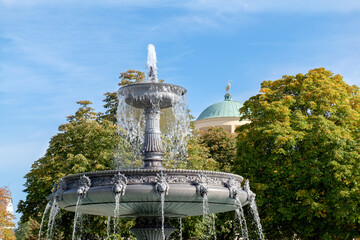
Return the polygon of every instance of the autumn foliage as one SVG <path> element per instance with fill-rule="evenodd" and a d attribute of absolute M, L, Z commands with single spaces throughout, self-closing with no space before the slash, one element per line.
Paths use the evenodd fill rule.
<path fill-rule="evenodd" d="M 13 221 L 14 219 L 14 215 L 9 212 L 7 208 L 11 200 L 11 193 L 7 187 L 0 187 L 0 239 L 12 240 L 16 239 L 14 234 L 13 229 L 15 225 Z"/>
<path fill-rule="evenodd" d="M 351 239 L 360 235 L 360 94 L 359 87 L 346 84 L 340 75 L 336 75 L 322 68 L 310 70 L 306 75 L 285 76 L 275 81 L 266 81 L 262 83 L 260 93 L 246 101 L 241 109 L 244 119 L 249 119 L 252 123 L 241 126 L 238 130 L 238 149 L 236 165 L 237 171 L 250 180 L 252 188 L 256 194 L 263 225 L 268 239 L 290 239 L 295 236 L 301 239 Z"/>

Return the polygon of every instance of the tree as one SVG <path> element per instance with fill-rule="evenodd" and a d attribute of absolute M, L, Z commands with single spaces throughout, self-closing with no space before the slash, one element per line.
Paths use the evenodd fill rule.
<path fill-rule="evenodd" d="M 31 218 L 30 217 L 28 221 L 24 223 L 20 222 L 19 221 L 18 226 L 15 230 L 15 235 L 17 240 L 38 240 L 39 223 Z"/>
<path fill-rule="evenodd" d="M 219 170 L 223 171 L 228 172 L 232 171 L 233 163 L 236 157 L 236 135 L 229 133 L 220 127 L 210 127 L 207 132 L 201 130 L 200 138 L 205 145 L 210 151 L 210 155 L 219 165 Z"/>
<path fill-rule="evenodd" d="M 0 187 L 0 239 L 14 240 L 16 239 L 14 234 L 13 229 L 15 225 L 13 221 L 15 217 L 14 216 L 13 214 L 8 211 L 8 205 L 10 204 L 11 200 L 11 193 L 7 187 Z"/>
<path fill-rule="evenodd" d="M 251 123 L 238 127 L 236 170 L 241 173 L 250 180 L 253 191 L 257 194 L 257 201 L 267 239 L 278 239 L 291 238 L 296 234 L 299 239 L 350 239 L 360 235 L 360 87 L 347 85 L 340 75 L 336 75 L 322 68 L 310 70 L 306 75 L 285 76 L 275 81 L 264 81 L 261 85 L 261 93 L 247 100 L 241 110 L 243 114 L 242 119 L 249 119 Z"/>
<path fill-rule="evenodd" d="M 19 202 L 18 211 L 22 213 L 21 223 L 24 224 L 31 220 L 40 223 L 43 211 L 47 203 L 46 197 L 50 194 L 54 183 L 57 183 L 63 177 L 67 175 L 72 174 L 90 171 L 97 171 L 113 169 L 115 150 L 123 146 L 121 138 L 116 134 L 117 126 L 108 120 L 98 120 L 98 114 L 89 106 L 92 103 L 88 101 L 78 101 L 81 106 L 75 114 L 67 117 L 68 122 L 59 126 L 59 133 L 54 136 L 51 140 L 45 156 L 36 161 L 32 166 L 30 171 L 26 176 L 25 191 L 27 194 L 26 200 Z M 62 211 L 58 220 L 61 223 L 55 232 L 60 240 L 60 236 L 71 236 L 73 213 Z M 85 231 L 89 230 L 95 240 L 97 236 L 106 236 L 106 228 L 98 227 L 107 220 L 106 218 L 93 216 L 87 225 L 88 227 Z"/>

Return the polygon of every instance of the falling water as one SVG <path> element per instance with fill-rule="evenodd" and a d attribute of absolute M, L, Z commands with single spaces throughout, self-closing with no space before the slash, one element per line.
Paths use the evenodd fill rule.
<path fill-rule="evenodd" d="M 216 223 L 215 225 L 216 221 L 215 218 L 215 214 L 211 214 L 211 221 L 212 219 L 211 223 L 212 221 L 211 235 L 212 235 L 214 240 L 218 239 L 217 238 L 216 233 Z"/>
<path fill-rule="evenodd" d="M 51 206 L 52 205 L 51 202 L 48 202 L 43 213 L 41 222 L 40 227 L 39 233 L 38 235 L 38 239 L 40 240 L 41 236 L 41 233 L 43 224 L 45 217 Z"/>
<path fill-rule="evenodd" d="M 117 169 L 126 168 L 136 168 L 140 167 L 141 163 L 141 155 L 140 151 L 144 140 L 145 118 L 142 110 L 131 106 L 125 102 L 125 98 L 120 94 L 117 95 L 119 101 L 118 105 L 117 112 L 118 134 L 125 140 L 123 144 L 119 146 L 119 149 L 116 154 L 116 161 Z M 129 150 L 122 149 L 125 145 Z"/>
<path fill-rule="evenodd" d="M 161 109 L 160 129 L 162 133 L 163 146 L 167 155 L 163 158 L 174 160 L 173 168 L 184 167 L 180 164 L 184 164 L 187 158 L 187 143 L 190 132 L 190 119 L 188 113 L 187 97 L 185 93 L 174 105 L 173 108 Z M 119 129 L 118 134 L 124 138 L 129 149 L 128 151 L 118 151 L 117 156 L 117 169 L 126 168 L 138 168 L 141 164 L 141 150 L 144 140 L 145 122 L 145 118 L 143 113 L 143 109 L 138 109 L 127 104 L 123 96 L 118 95 L 119 103 L 117 111 L 117 118 Z"/>
<path fill-rule="evenodd" d="M 157 65 L 156 67 L 157 62 L 155 48 L 153 44 L 149 44 L 148 47 L 147 67 L 148 68 L 147 73 L 147 82 L 158 82 L 157 75 Z"/>
<path fill-rule="evenodd" d="M 163 134 L 163 139 L 165 151 L 168 155 L 168 159 L 174 160 L 175 165 L 170 167 L 178 168 L 178 167 L 182 168 L 181 164 L 185 164 L 187 157 L 187 142 L 190 135 L 190 130 L 189 126 L 190 124 L 190 120 L 188 112 L 187 96 L 185 93 L 179 100 L 172 108 L 161 111 L 161 130 Z"/>
<path fill-rule="evenodd" d="M 118 221 L 120 214 L 120 200 L 121 194 L 119 193 L 115 195 L 115 201 L 114 218 L 114 234 L 118 233 L 117 232 Z"/>
<path fill-rule="evenodd" d="M 183 239 L 182 236 L 182 220 L 183 219 L 179 218 L 179 239 L 182 240 Z"/>
<path fill-rule="evenodd" d="M 209 214 L 208 198 L 206 192 L 203 196 L 203 217 L 202 221 L 204 226 L 204 230 L 205 238 L 208 239 L 212 234 L 212 222 L 210 217 Z"/>
<path fill-rule="evenodd" d="M 81 199 L 82 201 L 81 195 L 79 195 L 77 201 L 75 210 L 75 214 L 73 227 L 72 240 L 75 240 L 76 234 L 76 230 L 78 219 L 80 218 L 81 214 L 78 210 L 78 209 L 81 205 Z"/>
<path fill-rule="evenodd" d="M 53 228 L 54 226 L 55 218 L 60 209 L 57 203 L 56 199 L 54 199 L 51 207 L 49 219 L 48 224 L 47 234 L 46 239 L 51 239 L 52 235 Z"/>
<path fill-rule="evenodd" d="M 248 233 L 246 220 L 244 215 L 244 211 L 243 210 L 241 201 L 236 196 L 235 203 L 236 207 L 240 207 L 235 210 L 237 221 L 238 219 L 241 230 L 242 236 L 245 240 L 248 240 Z"/>
<path fill-rule="evenodd" d="M 260 240 L 265 240 L 260 221 L 260 218 L 258 212 L 257 206 L 254 198 L 250 203 L 250 210 L 254 218 L 257 227 L 257 231 Z"/>
<path fill-rule="evenodd" d="M 165 240 L 165 235 L 164 224 L 165 220 L 164 211 L 165 193 L 166 192 L 161 192 L 161 223 L 162 239 Z"/>
<path fill-rule="evenodd" d="M 236 209 L 235 211 L 236 215 L 236 217 L 240 225 L 242 237 L 246 240 L 250 239 L 248 237 L 248 233 L 247 226 L 243 210 L 241 207 L 240 209 Z"/>
<path fill-rule="evenodd" d="M 107 225 L 107 238 L 105 239 L 109 239 L 110 233 L 110 228 L 111 216 L 108 216 Z"/>
<path fill-rule="evenodd" d="M 208 202 L 207 194 L 205 193 L 203 196 L 203 217 L 207 216 L 209 211 Z"/>

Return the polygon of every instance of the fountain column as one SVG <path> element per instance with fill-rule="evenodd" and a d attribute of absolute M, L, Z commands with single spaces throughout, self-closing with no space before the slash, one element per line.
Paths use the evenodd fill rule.
<path fill-rule="evenodd" d="M 147 107 L 144 112 L 146 121 L 144 143 L 141 151 L 144 156 L 143 160 L 144 164 L 143 168 L 160 169 L 165 169 L 161 164 L 162 160 L 163 162 L 162 155 L 164 154 L 164 150 L 162 144 L 161 137 L 160 124 L 160 107 Z"/>

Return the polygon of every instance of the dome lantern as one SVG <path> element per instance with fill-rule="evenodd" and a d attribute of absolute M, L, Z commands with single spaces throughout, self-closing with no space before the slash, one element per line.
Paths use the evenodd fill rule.
<path fill-rule="evenodd" d="M 238 101 L 232 100 L 231 94 L 229 93 L 230 89 L 230 81 L 226 88 L 226 93 L 224 97 L 224 101 L 216 103 L 211 105 L 201 112 L 201 113 L 194 123 L 196 129 L 202 130 L 206 130 L 210 127 L 218 126 L 223 128 L 227 131 L 233 133 L 236 127 L 243 124 L 250 122 L 248 121 L 240 121 L 240 117 L 241 117 L 239 109 L 244 105 Z"/>

